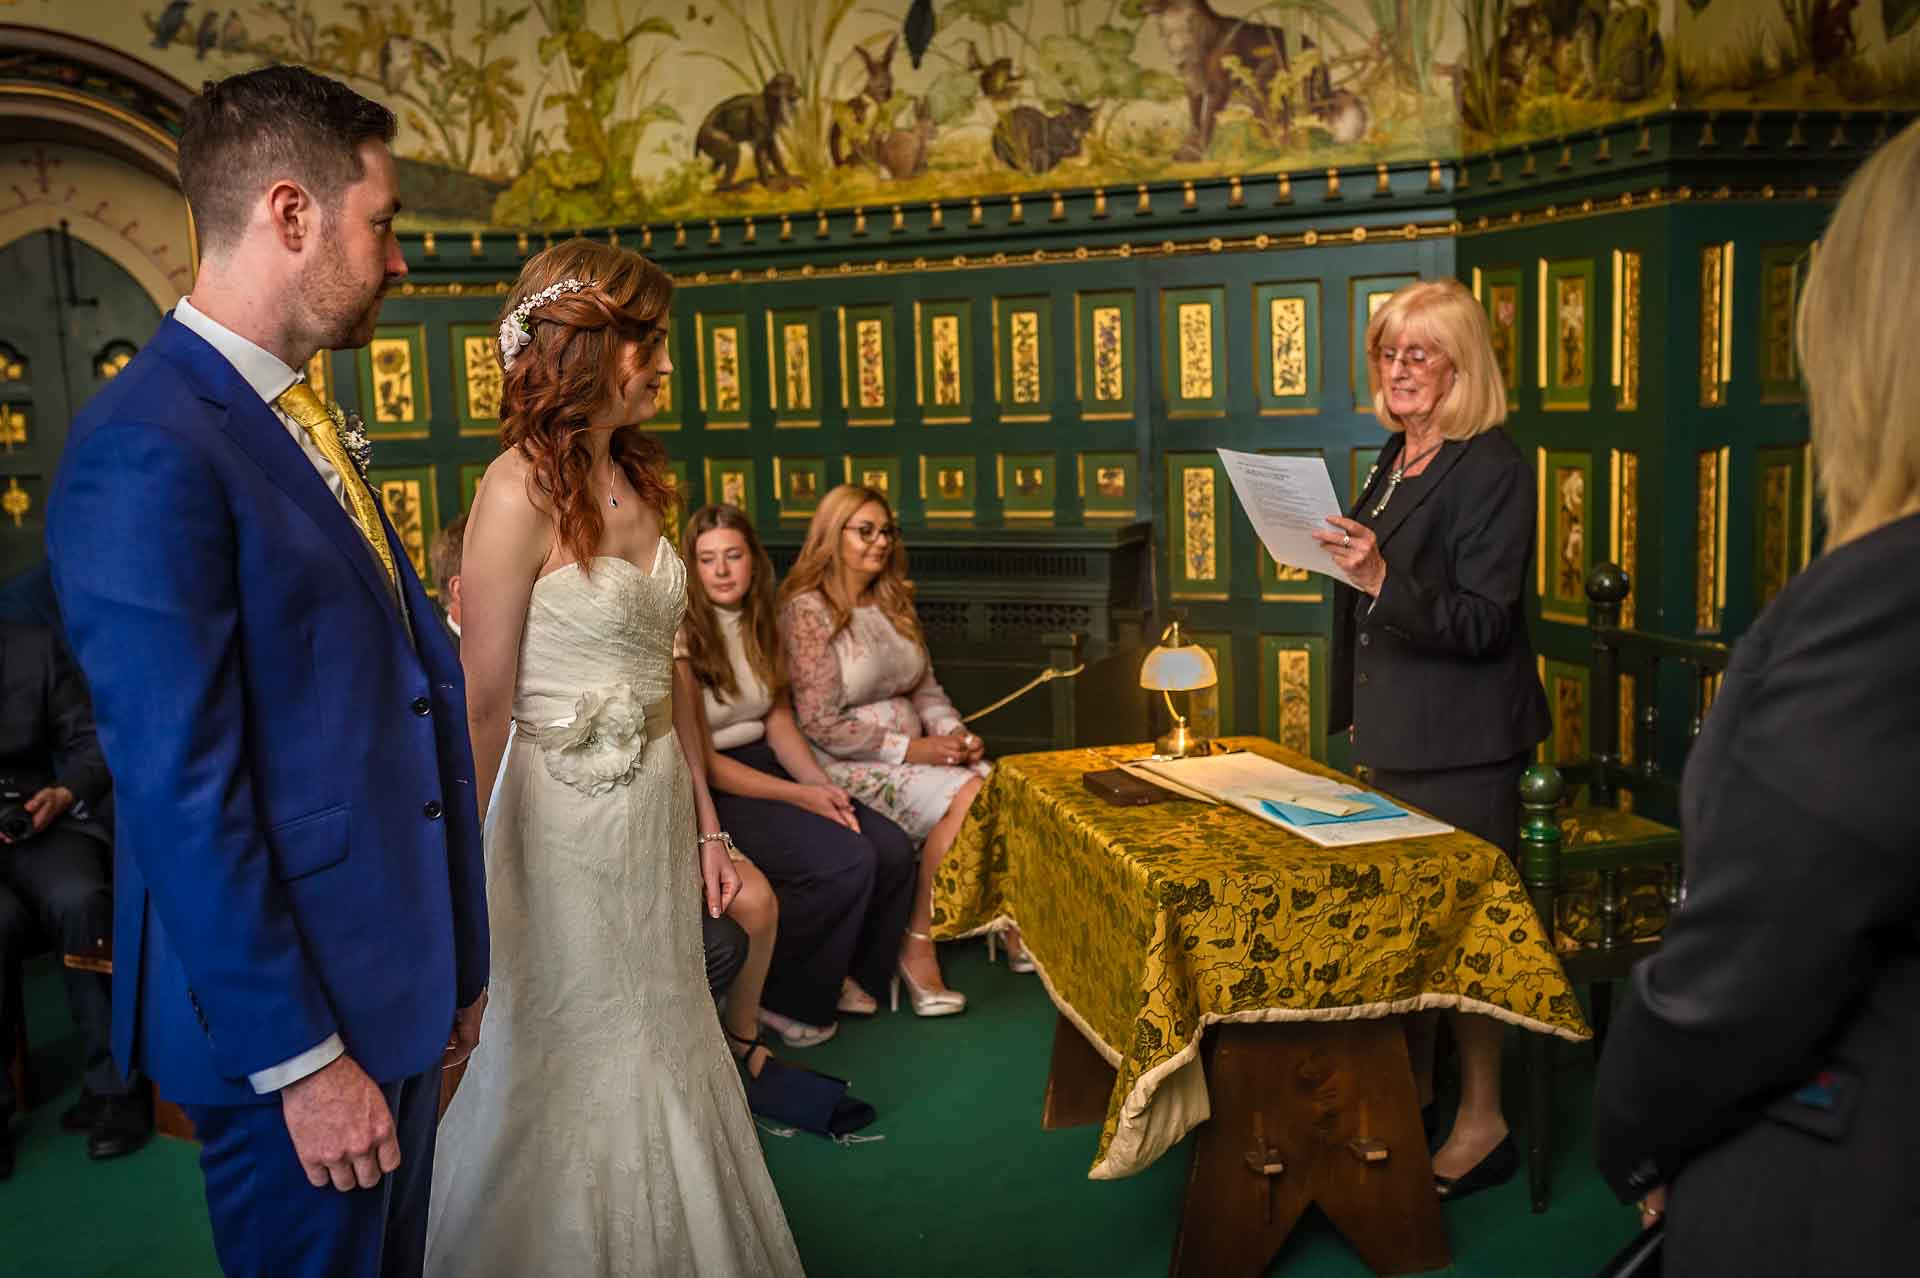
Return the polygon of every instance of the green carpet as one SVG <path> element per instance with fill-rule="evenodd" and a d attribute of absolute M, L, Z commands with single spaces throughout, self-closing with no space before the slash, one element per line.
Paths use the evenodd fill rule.
<path fill-rule="evenodd" d="M 763 1140 L 808 1273 L 817 1278 L 1098 1275 L 1102 1278 L 1157 1278 L 1168 1270 L 1188 1152 L 1184 1144 L 1139 1177 L 1117 1182 L 1087 1181 L 1097 1128 L 1044 1132 L 1038 1125 L 1055 1014 L 1037 981 L 986 963 L 982 945 L 943 946 L 948 978 L 972 1000 L 965 1016 L 923 1022 L 905 1012 L 846 1022 L 836 1040 L 793 1056 L 848 1078 L 882 1116 L 864 1135 L 885 1138 L 844 1147 L 804 1134 Z M 40 1105 L 13 1124 L 19 1169 L 0 1189 L 0 1271 L 25 1278 L 199 1278 L 217 1275 L 195 1161 L 197 1147 L 161 1138 L 133 1157 L 96 1165 L 85 1159 L 82 1138 L 60 1131 L 57 1116 L 78 1091 L 78 1052 L 54 967 L 43 959 L 28 966 L 26 997 Z M 1634 1232 L 1633 1215 L 1614 1201 L 1591 1168 L 1586 1099 L 1591 1083 L 1591 1052 L 1562 1048 L 1553 1205 L 1543 1216 L 1528 1211 L 1524 1177 L 1447 1210 L 1456 1274 L 1485 1278 L 1589 1275 Z M 1324 1278 L 1368 1272 L 1322 1217 L 1311 1211 L 1269 1273 Z M 1509 1111 L 1524 1113 L 1520 1095 L 1510 1084 Z"/>

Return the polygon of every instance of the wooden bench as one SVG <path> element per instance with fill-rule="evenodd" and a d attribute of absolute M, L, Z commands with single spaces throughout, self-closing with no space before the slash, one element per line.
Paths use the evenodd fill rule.
<path fill-rule="evenodd" d="M 1667 917 L 1684 896 L 1678 769 L 1668 771 L 1659 764 L 1662 733 L 1663 672 L 1679 675 L 1687 708 L 1683 749 L 1697 737 L 1732 651 L 1725 643 L 1673 637 L 1619 627 L 1621 605 L 1631 588 L 1626 572 L 1605 562 L 1594 569 L 1586 583 L 1593 648 L 1589 702 L 1589 759 L 1569 766 L 1575 787 L 1550 763 L 1530 767 L 1522 779 L 1521 872 L 1534 905 L 1572 983 L 1589 986 L 1596 1050 L 1603 1040 L 1611 1004 L 1611 982 L 1627 975 L 1635 962 L 1658 948 Z M 1552 1039 L 1529 1036 L 1529 1177 L 1533 1210 L 1544 1211 L 1547 1204 L 1554 1060 Z M 1633 733 L 1621 739 L 1622 675 L 1631 680 Z"/>

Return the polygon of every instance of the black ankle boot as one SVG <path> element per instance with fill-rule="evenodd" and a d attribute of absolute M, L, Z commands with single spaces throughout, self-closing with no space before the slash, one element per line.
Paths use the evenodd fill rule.
<path fill-rule="evenodd" d="M 87 1154 L 90 1159 L 101 1160 L 123 1156 L 136 1151 L 147 1143 L 153 1133 L 153 1117 L 147 1093 L 141 1090 L 123 1095 L 100 1096 L 94 1123 L 87 1139 Z"/>

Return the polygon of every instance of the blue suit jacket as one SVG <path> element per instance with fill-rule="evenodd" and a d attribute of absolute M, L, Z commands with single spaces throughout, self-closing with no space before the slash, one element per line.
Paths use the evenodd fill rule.
<path fill-rule="evenodd" d="M 114 1051 L 123 1066 L 146 1070 L 172 1100 L 205 1105 L 257 1103 L 246 1076 L 294 1057 L 338 1031 L 350 1055 L 378 1082 L 426 1071 L 440 1059 L 456 1010 L 477 998 L 488 977 L 488 941 L 483 869 L 461 667 L 403 550 L 387 527 L 417 647 L 409 643 L 386 582 L 357 529 L 280 421 L 215 349 L 169 317 L 146 348 L 75 418 L 49 506 L 48 543 L 57 592 L 74 650 L 92 688 L 99 734 L 117 792 Z"/>

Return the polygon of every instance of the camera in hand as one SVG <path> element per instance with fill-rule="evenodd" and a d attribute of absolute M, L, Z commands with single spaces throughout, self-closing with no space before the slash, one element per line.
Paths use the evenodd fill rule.
<path fill-rule="evenodd" d="M 0 835 L 14 842 L 20 842 L 33 836 L 35 832 L 32 814 L 26 809 L 26 801 L 41 787 L 18 777 L 0 775 Z"/>

